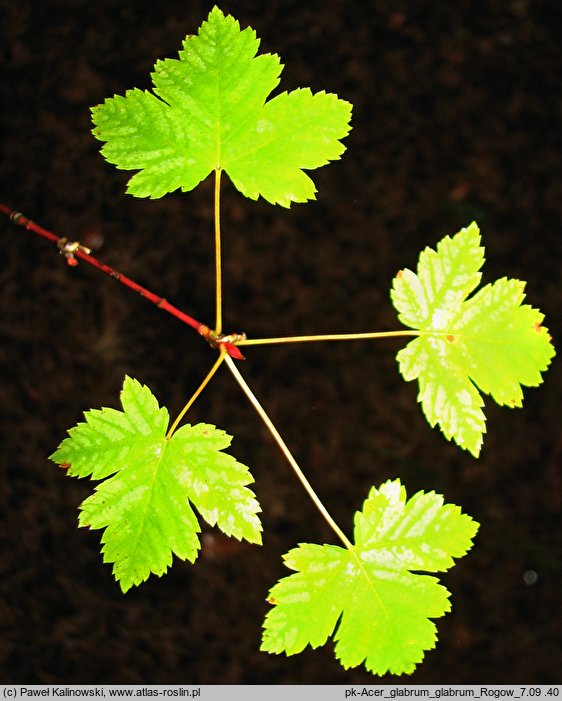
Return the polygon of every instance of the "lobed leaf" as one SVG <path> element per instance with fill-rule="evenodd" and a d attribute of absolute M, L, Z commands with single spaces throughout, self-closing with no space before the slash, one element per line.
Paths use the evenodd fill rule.
<path fill-rule="evenodd" d="M 106 408 L 85 412 L 86 420 L 70 430 L 51 459 L 68 467 L 68 475 L 82 477 L 91 475 L 93 479 L 105 479 L 81 505 L 79 525 L 105 530 L 102 538 L 104 562 L 113 563 L 113 572 L 123 591 L 146 580 L 151 573 L 162 575 L 172 563 L 172 555 L 194 562 L 199 550 L 199 525 L 191 503 L 210 525 L 217 525 L 225 534 L 261 544 L 261 526 L 257 513 L 261 510 L 252 491 L 246 487 L 254 481 L 248 469 L 223 450 L 230 445 L 231 436 L 209 424 L 184 425 L 170 437 L 166 436 L 168 411 L 159 407 L 149 388 L 126 376 L 121 394 L 123 412 Z"/>
<path fill-rule="evenodd" d="M 321 92 L 313 94 L 307 89 L 284 93 L 267 102 L 268 96 L 278 84 L 282 68 L 278 55 L 266 54 L 257 56 L 259 41 L 251 28 L 241 30 L 238 21 L 214 7 L 196 35 L 185 38 L 179 58 L 157 61 L 153 75 L 154 93 L 135 89 L 109 99 L 92 110 L 95 137 L 107 143 L 100 149 L 106 159 L 121 169 L 141 170 L 129 180 L 128 192 L 136 196 L 158 198 L 179 188 L 183 191 L 191 190 L 215 169 L 223 169 L 244 196 L 257 199 L 260 195 L 270 202 L 284 206 L 313 199 L 316 191 L 313 182 L 303 171 L 317 168 L 339 157 L 345 149 L 339 140 L 347 136 L 352 106 L 334 95 Z"/>
<path fill-rule="evenodd" d="M 467 299 L 480 282 L 484 254 L 477 225 L 473 223 L 453 237 L 444 237 L 435 251 L 427 247 L 420 256 L 417 273 L 403 269 L 394 280 L 390 296 L 403 324 L 420 331 L 420 335 L 397 354 L 401 375 L 408 381 L 417 379 L 419 383 L 419 399 L 424 413 L 431 426 L 439 425 L 446 438 L 455 440 L 457 444 L 477 457 L 481 449 L 486 423 L 481 392 L 488 394 L 499 404 L 517 408 L 522 405 L 522 386 L 537 386 L 555 353 L 547 328 L 542 327 L 543 313 L 523 303 L 525 284 L 517 280 L 503 278 L 482 288 L 479 292 Z"/>
<path fill-rule="evenodd" d="M 435 646 L 436 626 L 430 619 L 440 617 L 450 610 L 449 593 L 435 577 L 411 573 L 412 569 L 434 572 L 447 570 L 454 564 L 453 557 L 462 557 L 470 548 L 479 525 L 453 505 L 444 504 L 440 495 L 420 492 L 407 502 L 405 488 L 397 480 L 385 482 L 379 489 L 372 488 L 363 508 L 355 517 L 355 544 L 351 550 L 331 545 L 302 544 L 285 555 L 285 565 L 297 572 L 280 580 L 270 591 L 268 601 L 275 606 L 265 617 L 262 650 L 290 655 L 300 652 L 308 645 L 314 648 L 324 644 L 334 634 L 336 656 L 346 669 L 365 663 L 367 670 L 379 675 L 411 673 L 427 651 Z"/>

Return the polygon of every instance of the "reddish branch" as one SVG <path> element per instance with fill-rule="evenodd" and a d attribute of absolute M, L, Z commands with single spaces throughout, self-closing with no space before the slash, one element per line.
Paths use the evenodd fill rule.
<path fill-rule="evenodd" d="M 236 359 L 243 359 L 243 355 L 234 343 L 242 337 L 235 334 L 228 336 L 222 334 L 218 335 L 208 327 L 171 304 L 165 299 L 155 294 L 106 264 L 101 262 L 90 254 L 90 249 L 76 241 L 72 242 L 45 229 L 23 215 L 0 203 L 0 211 L 20 226 L 35 233 L 51 242 L 56 244 L 59 252 L 65 256 L 68 264 L 75 267 L 78 263 L 77 259 L 83 260 L 102 272 L 120 282 L 157 306 L 191 327 L 204 338 L 215 348 L 224 347 L 228 354 Z"/>

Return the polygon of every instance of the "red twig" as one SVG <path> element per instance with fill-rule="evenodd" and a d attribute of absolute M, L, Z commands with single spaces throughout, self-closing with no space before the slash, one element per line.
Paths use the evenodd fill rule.
<path fill-rule="evenodd" d="M 68 264 L 72 266 L 77 265 L 77 259 L 82 260 L 136 292 L 157 306 L 191 327 L 207 340 L 211 346 L 217 348 L 221 346 L 235 359 L 243 359 L 244 357 L 234 343 L 240 338 L 236 333 L 229 336 L 217 335 L 208 327 L 171 304 L 165 299 L 155 294 L 121 273 L 90 255 L 90 250 L 76 241 L 72 242 L 45 229 L 23 215 L 0 203 L 0 211 L 17 224 L 56 244 L 61 254 L 65 255 Z"/>

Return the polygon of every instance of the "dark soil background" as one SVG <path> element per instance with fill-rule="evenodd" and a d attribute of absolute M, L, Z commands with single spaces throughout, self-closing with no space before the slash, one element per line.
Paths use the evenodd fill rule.
<path fill-rule="evenodd" d="M 278 52 L 285 64 L 281 89 L 303 86 L 335 92 L 354 104 L 353 127 L 343 159 L 312 174 L 319 191 L 317 202 L 285 209 L 245 199 L 226 181 L 223 205 L 226 328 L 258 336 L 399 328 L 388 296 L 392 277 L 402 266 L 414 267 L 420 250 L 477 219 L 487 248 L 485 282 L 506 275 L 527 280 L 528 301 L 543 310 L 555 339 L 561 339 L 560 290 L 562 14 L 558 1 L 505 0 L 445 2 L 225 0 L 221 6 L 262 37 L 262 50 Z M 344 671 L 334 659 L 332 645 L 287 659 L 258 652 L 268 588 L 285 573 L 281 555 L 301 541 L 336 542 L 225 369 L 190 412 L 189 421 L 211 421 L 236 436 L 231 452 L 254 471 L 265 531 L 263 548 L 232 543 L 205 527 L 202 553 L 195 566 L 176 561 L 170 572 L 123 596 L 99 554 L 99 533 L 76 529 L 76 509 L 92 487 L 87 481 L 70 480 L 46 458 L 88 407 L 115 406 L 125 372 L 147 384 L 174 415 L 214 361 L 206 345 L 189 329 L 85 264 L 70 269 L 51 245 L 5 220 L 1 224 L 0 255 L 1 598 L 0 681 L 12 683 L 369 683 L 377 680 L 360 668 Z M 489 436 L 477 461 L 430 428 L 416 406 L 416 385 L 400 380 L 394 357 L 398 342 L 382 342 L 247 349 L 247 362 L 239 366 L 277 424 L 325 503 L 347 532 L 371 485 L 399 475 L 409 492 L 435 489 L 482 523 L 474 550 L 442 579 L 452 593 L 453 612 L 438 622 L 439 643 L 410 678 L 384 678 L 386 683 L 551 683 L 559 680 L 562 661 L 561 600 L 561 364 L 555 360 L 541 389 L 528 389 L 523 411 L 487 405 Z M 2 201 L 58 234 L 93 245 L 99 257 L 204 321 L 213 320 L 212 183 L 153 202 L 124 195 L 127 174 L 105 164 L 91 130 L 89 107 L 131 87 L 148 88 L 155 59 L 177 55 L 183 36 L 196 30 L 212 6 L 203 0 L 146 4 L 132 0 L 13 2 L 2 1 Z"/>

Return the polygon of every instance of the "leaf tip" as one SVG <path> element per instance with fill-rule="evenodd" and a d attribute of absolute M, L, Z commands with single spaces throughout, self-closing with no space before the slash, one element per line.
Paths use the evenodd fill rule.
<path fill-rule="evenodd" d="M 470 454 L 476 459 L 479 458 L 483 443 L 481 435 L 479 439 L 475 445 L 468 446 L 462 445 L 459 447 L 467 449 Z"/>
<path fill-rule="evenodd" d="M 133 583 L 127 580 L 121 579 L 117 579 L 117 581 L 121 590 L 122 594 L 126 594 L 132 587 Z"/>

